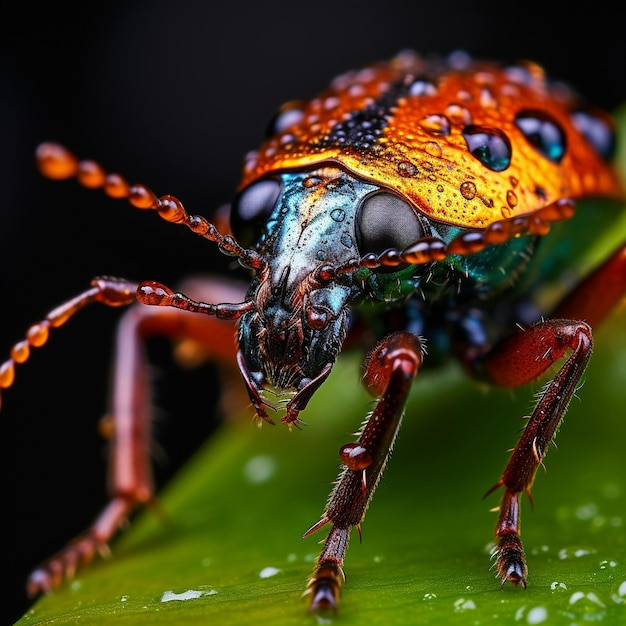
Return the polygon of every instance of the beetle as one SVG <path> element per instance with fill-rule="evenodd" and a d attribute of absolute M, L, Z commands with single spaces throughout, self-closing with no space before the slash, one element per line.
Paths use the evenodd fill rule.
<path fill-rule="evenodd" d="M 245 157 L 242 178 L 231 207 L 230 224 L 218 227 L 201 216 L 188 213 L 179 199 L 136 184 L 90 160 L 81 160 L 59 143 L 41 143 L 36 152 L 41 173 L 52 179 L 76 178 L 78 182 L 184 226 L 237 259 L 250 275 L 246 293 L 227 300 L 218 281 L 189 283 L 188 290 L 176 291 L 152 279 L 138 282 L 112 277 L 96 277 L 89 288 L 33 324 L 0 369 L 0 389 L 12 386 L 16 368 L 59 327 L 89 303 L 128 308 L 119 325 L 113 387 L 110 500 L 92 525 L 36 568 L 26 584 L 31 595 L 51 591 L 105 548 L 134 510 L 155 500 L 149 459 L 149 394 L 141 345 L 150 335 L 160 334 L 209 346 L 216 357 L 232 358 L 232 338 L 225 339 L 219 324 L 234 322 L 235 359 L 255 415 L 261 423 L 275 424 L 275 415 L 290 428 L 301 428 L 301 412 L 329 375 L 341 351 L 358 345 L 367 353 L 362 381 L 377 400 L 354 439 L 340 447 L 341 470 L 319 520 L 303 534 L 306 538 L 324 527 L 330 527 L 305 590 L 311 610 L 337 609 L 344 581 L 344 561 L 353 527 L 358 532 L 395 442 L 411 386 L 419 371 L 456 357 L 471 376 L 505 387 L 525 386 L 558 367 L 543 389 L 502 474 L 488 493 L 503 489 L 495 533 L 495 562 L 499 583 L 527 587 L 528 569 L 520 532 L 521 495 L 530 497 L 534 478 L 585 370 L 593 349 L 593 330 L 623 298 L 626 291 L 626 236 L 599 266 L 582 271 L 572 286 L 562 284 L 578 254 L 559 225 L 577 220 L 576 199 L 595 196 L 622 201 L 625 194 L 610 161 L 616 144 L 610 115 L 589 106 L 569 87 L 549 80 L 540 66 L 526 60 L 511 66 L 455 52 L 442 59 L 402 50 L 395 58 L 335 77 L 328 89 L 312 100 L 287 102 L 272 119 L 265 142 Z M 612 228 L 615 212 L 597 226 L 600 231 Z"/>

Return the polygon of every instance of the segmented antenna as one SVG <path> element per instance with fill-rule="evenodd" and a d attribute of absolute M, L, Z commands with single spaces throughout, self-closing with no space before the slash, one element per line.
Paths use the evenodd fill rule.
<path fill-rule="evenodd" d="M 318 268 L 315 278 L 322 282 L 333 281 L 338 275 L 353 272 L 362 268 L 375 269 L 381 267 L 393 267 L 403 264 L 419 265 L 443 260 L 452 255 L 466 256 L 477 253 L 489 245 L 501 244 L 514 237 L 525 235 L 544 235 L 548 233 L 553 222 L 569 219 L 575 214 L 575 202 L 565 197 L 548 206 L 529 214 L 507 219 L 496 221 L 483 230 L 469 230 L 461 232 L 448 244 L 436 237 L 424 237 L 401 251 L 391 248 L 379 254 L 369 253 L 360 258 L 356 258 L 336 267 L 328 265 Z"/>
<path fill-rule="evenodd" d="M 99 302 L 112 307 L 125 306 L 135 301 L 136 283 L 116 278 L 100 277 L 92 280 L 90 288 L 77 296 L 57 307 L 48 313 L 44 319 L 31 325 L 28 329 L 23 340 L 16 343 L 11 349 L 10 358 L 0 366 L 0 389 L 8 388 L 13 384 L 15 377 L 15 365 L 24 363 L 30 356 L 32 348 L 42 347 L 48 341 L 50 330 L 62 326 L 75 314 L 89 304 Z"/>
<path fill-rule="evenodd" d="M 217 244 L 221 251 L 229 255 L 238 257 L 243 265 L 258 272 L 265 267 L 266 262 L 255 250 L 244 248 L 230 235 L 223 236 L 215 226 L 201 216 L 189 214 L 179 199 L 171 195 L 157 196 L 150 188 L 142 184 L 131 185 L 119 174 L 106 172 L 100 164 L 91 160 L 80 160 L 64 146 L 56 143 L 48 142 L 39 145 L 36 151 L 37 166 L 42 174 L 49 178 L 59 180 L 75 177 L 82 186 L 92 189 L 102 188 L 107 195 L 116 199 L 125 198 L 134 208 L 154 210 L 166 221 L 186 226 L 195 233 Z"/>
<path fill-rule="evenodd" d="M 98 163 L 90 160 L 80 160 L 61 144 L 41 143 L 36 150 L 36 160 L 39 171 L 48 178 L 58 180 L 75 177 L 82 186 L 92 189 L 102 188 L 107 195 L 116 199 L 125 198 L 135 208 L 155 210 L 165 221 L 185 225 L 195 233 L 216 244 L 223 253 L 237 257 L 243 265 L 258 273 L 266 267 L 266 261 L 255 250 L 244 248 L 231 236 L 221 234 L 216 227 L 201 216 L 189 214 L 180 200 L 171 195 L 157 196 L 151 189 L 142 184 L 131 185 L 119 174 L 106 172 Z M 29 326 L 24 338 L 12 347 L 9 358 L 0 367 L 0 391 L 9 387 L 14 383 L 16 365 L 24 363 L 30 356 L 32 348 L 43 346 L 48 340 L 50 330 L 64 324 L 80 310 L 90 304 L 98 302 L 112 307 L 126 306 L 138 301 L 147 305 L 170 306 L 180 309 L 212 315 L 225 320 L 233 320 L 255 307 L 254 302 L 249 300 L 237 303 L 224 303 L 214 304 L 198 302 L 155 281 L 145 281 L 139 284 L 119 278 L 99 277 L 93 280 L 89 289 L 49 312 L 44 319 Z"/>

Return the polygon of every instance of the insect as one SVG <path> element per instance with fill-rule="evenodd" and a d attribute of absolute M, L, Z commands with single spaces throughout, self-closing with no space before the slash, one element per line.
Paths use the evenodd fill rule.
<path fill-rule="evenodd" d="M 610 230 L 625 194 L 610 163 L 614 144 L 613 122 L 607 114 L 586 106 L 574 90 L 548 80 L 542 68 L 530 61 L 512 65 L 475 60 L 463 53 L 433 59 L 405 50 L 391 60 L 339 76 L 314 100 L 289 102 L 279 109 L 260 148 L 245 156 L 241 183 L 231 207 L 229 232 L 186 210 L 175 196 L 157 194 L 51 143 L 40 144 L 36 155 L 41 173 L 52 179 L 76 178 L 85 187 L 103 189 L 111 198 L 124 198 L 137 208 L 157 211 L 165 220 L 183 225 L 237 259 L 250 275 L 247 291 L 226 302 L 216 281 L 191 285 L 184 294 L 152 280 L 137 283 L 123 278 L 97 277 L 89 288 L 33 324 L 0 369 L 0 388 L 12 386 L 16 366 L 83 307 L 96 302 L 113 307 L 129 307 L 120 323 L 112 409 L 111 497 L 94 524 L 35 569 L 26 584 L 31 594 L 51 591 L 106 547 L 133 510 L 155 500 L 148 453 L 149 401 L 140 342 L 153 332 L 206 345 L 225 358 L 233 351 L 219 324 L 236 323 L 234 357 L 258 421 L 301 428 L 300 416 L 344 349 L 359 346 L 366 354 L 363 382 L 377 400 L 356 436 L 339 449 L 342 468 L 319 520 L 304 533 L 306 537 L 326 527 L 328 533 L 305 590 L 311 610 L 338 608 L 344 580 L 344 561 L 353 528 L 359 530 L 393 447 L 413 381 L 420 370 L 456 357 L 471 375 L 501 386 L 518 388 L 556 370 L 546 383 L 503 472 L 489 492 L 503 490 L 495 533 L 495 560 L 499 584 L 528 585 L 528 568 L 520 534 L 521 497 L 530 496 L 534 478 L 585 370 L 593 348 L 592 330 L 623 298 L 626 291 L 626 238 L 597 266 L 588 270 L 577 265 L 580 250 L 571 247 L 566 224 L 577 224 L 576 199 L 593 196 L 615 199 L 616 210 L 594 227 Z M 563 283 L 570 269 L 581 270 L 572 287 Z"/>

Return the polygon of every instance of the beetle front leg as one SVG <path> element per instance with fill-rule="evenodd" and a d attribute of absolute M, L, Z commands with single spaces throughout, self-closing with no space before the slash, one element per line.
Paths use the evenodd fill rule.
<path fill-rule="evenodd" d="M 520 496 L 526 492 L 532 504 L 531 489 L 537 469 L 541 465 L 591 355 L 593 344 L 591 328 L 584 322 L 565 320 L 550 320 L 537 323 L 506 339 L 489 354 L 485 363 L 491 378 L 495 383 L 506 386 L 518 386 L 535 380 L 571 348 L 571 354 L 551 381 L 546 385 L 501 477 L 486 495 L 501 487 L 505 488 L 495 532 L 498 542 L 495 553 L 497 571 L 503 586 L 508 580 L 515 585 L 527 586 L 527 564 L 520 536 Z"/>
<path fill-rule="evenodd" d="M 320 520 L 303 535 L 308 536 L 330 522 L 332 526 L 307 587 L 306 594 L 310 595 L 310 610 L 329 608 L 336 609 L 344 580 L 343 565 L 352 527 L 356 526 L 360 534 L 360 525 L 390 455 L 401 421 L 408 395 L 414 379 L 422 363 L 425 352 L 422 340 L 409 332 L 398 332 L 387 337 L 379 343 L 368 359 L 363 382 L 379 398 L 376 407 L 364 424 L 356 442 L 343 445 L 340 451 L 343 467 Z"/>

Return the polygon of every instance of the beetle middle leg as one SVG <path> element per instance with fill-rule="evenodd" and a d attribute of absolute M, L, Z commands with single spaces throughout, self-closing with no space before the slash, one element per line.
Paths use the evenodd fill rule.
<path fill-rule="evenodd" d="M 532 504 L 531 489 L 535 475 L 552 441 L 589 360 L 593 347 L 591 326 L 584 319 L 598 324 L 615 306 L 626 292 L 626 245 L 621 245 L 612 255 L 557 306 L 554 314 L 571 316 L 572 319 L 552 319 L 539 322 L 505 339 L 486 356 L 484 364 L 491 380 L 497 384 L 512 387 L 523 385 L 539 378 L 556 361 L 564 357 L 567 351 L 572 352 L 552 380 L 547 383 L 499 480 L 486 495 L 501 487 L 505 488 L 495 532 L 498 543 L 495 554 L 497 571 L 502 584 L 509 581 L 516 585 L 527 586 L 527 564 L 520 536 L 520 496 L 526 492 Z"/>
<path fill-rule="evenodd" d="M 137 508 L 147 505 L 157 508 L 151 462 L 151 387 L 144 347 L 147 339 L 159 335 L 170 339 L 195 343 L 206 358 L 234 362 L 235 331 L 225 333 L 224 320 L 170 308 L 144 306 L 136 303 L 136 284 L 121 279 L 103 278 L 94 280 L 90 289 L 51 312 L 44 321 L 31 327 L 28 336 L 33 346 L 41 345 L 50 327 L 58 327 L 87 304 L 98 302 L 111 306 L 131 305 L 119 321 L 116 338 L 110 413 L 104 423 L 104 429 L 109 439 L 108 488 L 110 500 L 90 526 L 53 555 L 41 563 L 31 574 L 27 582 L 27 589 L 30 595 L 49 592 L 74 574 L 77 567 L 91 561 L 96 553 L 108 554 L 108 544 Z M 202 300 L 240 300 L 245 290 L 238 285 L 209 279 L 195 279 L 186 282 L 185 290 Z M 15 364 L 23 362 L 28 351 L 19 343 L 12 352 L 12 358 L 4 369 L 11 372 Z"/>
<path fill-rule="evenodd" d="M 336 608 L 344 579 L 343 564 L 352 528 L 356 527 L 360 534 L 360 525 L 390 455 L 401 421 L 408 395 L 414 379 L 422 363 L 425 352 L 424 345 L 420 338 L 409 332 L 402 331 L 388 336 L 378 344 L 367 360 L 363 383 L 379 398 L 375 408 L 364 424 L 356 442 L 343 445 L 340 451 L 343 467 L 320 520 L 303 535 L 308 536 L 327 524 L 332 525 L 307 587 L 311 609 Z"/>

